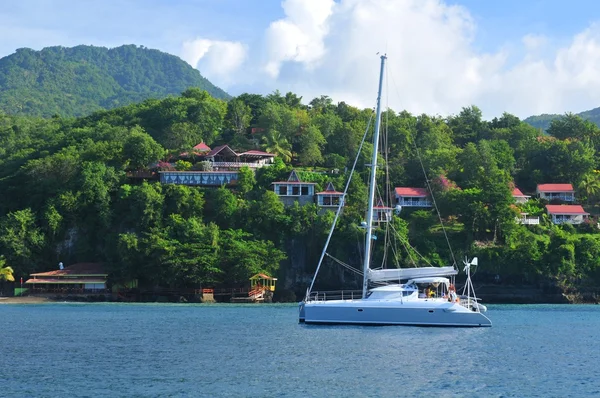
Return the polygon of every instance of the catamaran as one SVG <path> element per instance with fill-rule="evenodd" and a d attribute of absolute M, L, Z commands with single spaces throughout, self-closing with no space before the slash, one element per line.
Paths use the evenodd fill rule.
<path fill-rule="evenodd" d="M 471 266 L 477 265 L 477 258 L 463 260 L 466 279 L 462 295 L 457 295 L 454 283 L 458 270 L 455 265 L 439 267 L 389 268 L 371 269 L 374 221 L 374 209 L 381 206 L 374 206 L 375 200 L 377 161 L 381 115 L 381 96 L 385 64 L 387 57 L 383 54 L 381 61 L 376 112 L 375 127 L 373 137 L 373 151 L 370 174 L 368 205 L 366 221 L 363 225 L 366 231 L 363 267 L 362 294 L 358 297 L 343 296 L 332 299 L 331 294 L 322 294 L 313 291 L 314 284 L 342 208 L 351 177 L 359 157 L 357 155 L 323 250 L 314 276 L 303 301 L 299 303 L 299 321 L 308 324 L 404 325 L 423 326 L 489 327 L 492 323 L 483 313 L 488 309 L 477 299 L 471 280 Z"/>

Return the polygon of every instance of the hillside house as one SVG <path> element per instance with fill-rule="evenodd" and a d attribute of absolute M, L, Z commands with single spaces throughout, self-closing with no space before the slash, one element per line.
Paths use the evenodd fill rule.
<path fill-rule="evenodd" d="M 574 202 L 575 200 L 574 190 L 571 184 L 539 184 L 536 189 L 536 193 L 539 198 L 549 200 L 547 201 L 556 200 L 561 200 L 565 202 Z"/>
<path fill-rule="evenodd" d="M 316 194 L 317 198 L 317 203 L 318 207 L 323 209 L 336 211 L 338 207 L 341 202 L 343 197 L 343 193 L 336 191 L 332 183 L 330 181 L 326 187 L 325 191 Z"/>
<path fill-rule="evenodd" d="M 381 198 L 377 202 L 373 209 L 373 223 L 377 223 L 376 224 L 388 222 L 392 220 L 392 214 L 393 208 L 386 206 Z"/>
<path fill-rule="evenodd" d="M 515 203 L 525 203 L 532 197 L 528 195 L 524 195 L 519 188 L 515 187 L 512 191 L 512 195 L 515 201 Z"/>
<path fill-rule="evenodd" d="M 202 157 L 202 160 L 208 161 L 212 163 L 213 170 L 227 170 L 238 169 L 244 166 L 254 169 L 272 164 L 275 156 L 276 155 L 256 150 L 245 151 L 241 153 L 237 153 L 231 149 L 228 145 L 222 145 L 213 149 Z"/>
<path fill-rule="evenodd" d="M 62 294 L 73 294 L 82 295 L 91 294 L 108 293 L 106 284 L 108 275 L 101 263 L 78 263 L 61 269 L 39 273 L 34 273 L 25 283 L 33 294 L 45 294 L 49 293 Z"/>
<path fill-rule="evenodd" d="M 395 190 L 396 204 L 403 207 L 432 207 L 432 202 L 427 190 L 428 189 L 423 188 L 403 187 L 396 187 Z"/>
<path fill-rule="evenodd" d="M 210 163 L 210 170 L 201 170 L 183 171 L 169 170 L 159 171 L 160 181 L 164 184 L 175 184 L 219 187 L 220 186 L 231 186 L 236 184 L 238 179 L 238 173 L 240 168 L 246 166 L 253 170 L 262 167 L 269 166 L 273 163 L 275 155 L 265 152 L 253 150 L 237 153 L 227 145 L 222 145 L 212 149 L 202 142 L 194 147 L 193 151 L 194 157 L 198 162 L 205 161 Z M 189 158 L 189 153 L 182 153 L 179 157 Z"/>
<path fill-rule="evenodd" d="M 582 224 L 589 215 L 589 213 L 585 212 L 581 205 L 546 205 L 546 209 L 548 213 L 551 217 L 553 223 L 556 224 L 570 223 L 571 224 Z"/>
<path fill-rule="evenodd" d="M 306 182 L 301 181 L 295 170 L 292 170 L 287 181 L 272 182 L 274 192 L 277 194 L 285 206 L 291 206 L 297 201 L 301 206 L 309 203 L 314 203 L 315 189 L 316 183 Z"/>

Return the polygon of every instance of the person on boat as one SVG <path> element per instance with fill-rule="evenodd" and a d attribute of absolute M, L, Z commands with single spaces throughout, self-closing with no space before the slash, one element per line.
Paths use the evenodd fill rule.
<path fill-rule="evenodd" d="M 457 299 L 456 290 L 453 284 L 450 284 L 449 288 L 448 297 L 448 301 L 451 302 L 455 302 Z"/>
<path fill-rule="evenodd" d="M 428 286 L 428 290 L 427 297 L 432 298 L 435 296 L 435 291 L 429 287 Z"/>

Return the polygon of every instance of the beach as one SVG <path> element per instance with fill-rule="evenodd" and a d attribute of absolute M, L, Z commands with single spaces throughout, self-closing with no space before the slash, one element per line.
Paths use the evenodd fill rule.
<path fill-rule="evenodd" d="M 24 297 L 0 297 L 0 304 L 36 304 L 50 302 L 54 302 L 51 299 L 44 297 L 22 296 Z"/>

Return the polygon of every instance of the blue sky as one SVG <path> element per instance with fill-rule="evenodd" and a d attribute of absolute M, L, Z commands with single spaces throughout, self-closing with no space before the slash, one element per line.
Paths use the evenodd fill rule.
<path fill-rule="evenodd" d="M 267 93 L 277 89 L 294 91 L 308 99 L 323 94 L 362 106 L 370 106 L 377 66 L 376 51 L 388 51 L 392 76 L 399 99 L 389 101 L 394 109 L 405 108 L 411 111 L 443 114 L 456 113 L 463 106 L 477 104 L 489 118 L 506 110 L 523 117 L 533 113 L 579 111 L 600 106 L 600 1 L 590 0 L 335 0 L 81 0 L 22 0 L 2 2 L 0 9 L 0 58 L 22 47 L 37 49 L 54 45 L 70 46 L 88 44 L 111 47 L 123 44 L 139 44 L 180 56 L 214 82 L 235 95 L 245 91 Z"/>

